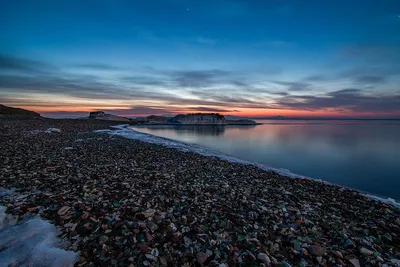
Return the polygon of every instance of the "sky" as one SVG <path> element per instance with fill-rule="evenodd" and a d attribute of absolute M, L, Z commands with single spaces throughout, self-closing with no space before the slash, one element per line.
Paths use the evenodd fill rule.
<path fill-rule="evenodd" d="M 1 0 L 0 6 L 0 104 L 34 110 L 45 116 L 65 117 L 82 116 L 91 111 L 104 110 L 115 115 L 136 116 L 204 112 L 216 112 L 227 115 L 258 117 L 269 116 L 308 117 L 373 117 L 400 118 L 400 0 L 325 0 L 134 0 L 46 0 Z"/>

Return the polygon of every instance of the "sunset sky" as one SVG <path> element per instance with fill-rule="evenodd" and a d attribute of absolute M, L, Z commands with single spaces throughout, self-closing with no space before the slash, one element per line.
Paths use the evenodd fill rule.
<path fill-rule="evenodd" d="M 46 116 L 81 116 L 92 110 L 105 110 L 116 115 L 133 116 L 198 112 L 213 112 L 241 116 L 271 116 L 400 117 L 400 0 L 336 0 L 332 1 L 310 0 L 124 0 L 51 0 L 4 0 L 0 5 L 0 104 L 34 110 Z"/>

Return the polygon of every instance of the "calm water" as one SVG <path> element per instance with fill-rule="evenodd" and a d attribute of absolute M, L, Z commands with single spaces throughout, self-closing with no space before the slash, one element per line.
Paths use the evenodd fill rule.
<path fill-rule="evenodd" d="M 400 200 L 400 121 L 345 121 L 297 120 L 289 121 L 263 120 L 264 125 L 250 126 L 142 126 L 133 128 L 139 131 L 180 141 L 201 145 L 241 159 L 268 165 L 272 167 L 289 169 L 291 172 L 323 180 L 383 196 L 390 197 Z"/>

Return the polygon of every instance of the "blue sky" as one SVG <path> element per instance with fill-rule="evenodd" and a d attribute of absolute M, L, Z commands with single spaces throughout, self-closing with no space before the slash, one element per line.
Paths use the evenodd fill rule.
<path fill-rule="evenodd" d="M 261 116 L 266 115 L 400 116 L 400 1 L 340 1 L 277 0 L 273 1 L 216 0 L 190 1 L 179 0 L 161 1 L 157 0 L 135 1 L 112 0 L 84 1 L 29 1 L 1 1 L 0 21 L 0 103 L 33 109 L 47 115 L 77 114 L 98 109 L 107 109 L 117 114 L 132 115 L 175 113 L 193 111 L 214 111 L 228 114 Z"/>

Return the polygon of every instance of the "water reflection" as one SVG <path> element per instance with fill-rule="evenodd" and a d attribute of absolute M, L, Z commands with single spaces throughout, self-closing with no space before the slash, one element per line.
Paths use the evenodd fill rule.
<path fill-rule="evenodd" d="M 149 126 L 137 128 L 137 130 L 189 143 L 199 144 L 242 159 L 291 170 L 292 172 L 316 178 L 320 178 L 334 183 L 398 199 L 400 198 L 400 166 L 399 162 L 400 154 L 400 121 L 264 121 L 264 125 L 250 126 Z"/>
<path fill-rule="evenodd" d="M 147 129 L 154 132 L 168 130 L 174 130 L 177 135 L 184 135 L 193 133 L 201 135 L 206 135 L 217 136 L 225 134 L 225 129 L 231 127 L 236 127 L 244 130 L 256 127 L 253 125 L 240 125 L 236 126 L 230 125 L 143 125 L 141 126 L 135 126 L 136 128 Z"/>

